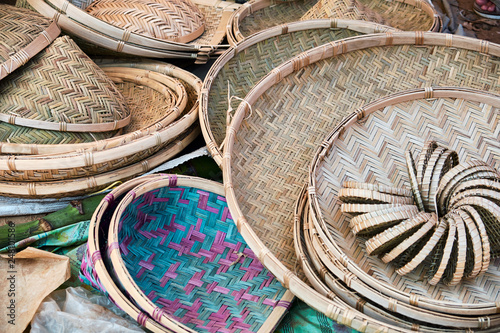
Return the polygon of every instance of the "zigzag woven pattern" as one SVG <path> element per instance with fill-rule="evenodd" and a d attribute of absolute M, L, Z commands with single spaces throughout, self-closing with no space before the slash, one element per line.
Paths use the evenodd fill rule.
<path fill-rule="evenodd" d="M 158 0 L 153 1 L 145 0 L 123 0 L 119 1 L 107 0 L 97 0 L 87 7 L 86 11 L 93 16 L 111 24 L 141 35 L 167 40 L 178 41 L 182 38 L 198 31 L 197 36 L 192 36 L 191 40 L 197 37 L 203 32 L 204 22 L 204 17 L 198 8 L 189 0 L 172 0 L 168 1 Z"/>
<path fill-rule="evenodd" d="M 65 36 L 57 39 L 48 47 L 32 59 L 28 64 L 11 74 L 8 80 L 1 80 L 0 85 L 0 111 L 5 114 L 43 122 L 87 124 L 112 123 L 128 117 L 129 111 L 122 95 L 117 89 L 113 83 L 91 59 L 87 57 L 69 37 Z"/>
<path fill-rule="evenodd" d="M 215 194 L 189 187 L 165 187 L 147 193 L 134 200 L 126 209 L 122 216 L 119 229 L 120 248 L 126 267 L 145 295 L 159 306 L 157 315 L 164 311 L 170 313 L 179 321 L 197 330 L 209 332 L 254 332 L 258 330 L 275 306 L 290 306 L 280 300 L 286 290 L 260 263 L 238 232 L 229 212 L 225 198 Z"/>

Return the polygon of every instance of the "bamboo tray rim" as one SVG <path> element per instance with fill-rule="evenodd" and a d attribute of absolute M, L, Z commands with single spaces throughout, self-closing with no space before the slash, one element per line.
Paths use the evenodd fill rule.
<path fill-rule="evenodd" d="M 227 201 L 232 215 L 237 225 L 238 229 L 252 249 L 259 257 L 262 263 L 289 289 L 298 297 L 302 299 L 312 307 L 333 319 L 342 323 L 347 319 L 347 325 L 362 331 L 368 329 L 363 325 L 356 324 L 359 328 L 354 327 L 350 313 L 344 314 L 343 309 L 330 303 L 328 299 L 316 292 L 311 292 L 309 287 L 282 263 L 263 243 L 249 224 L 240 207 L 232 182 L 232 163 L 231 159 L 236 138 L 236 134 L 249 110 L 248 105 L 252 105 L 258 98 L 262 92 L 267 90 L 273 85 L 289 74 L 317 61 L 358 50 L 365 49 L 372 47 L 406 45 L 427 46 L 441 46 L 462 48 L 500 57 L 500 45 L 481 40 L 477 40 L 467 37 L 429 32 L 413 31 L 415 32 L 389 32 L 349 38 L 323 45 L 307 51 L 285 62 L 266 75 L 247 95 L 240 104 L 227 131 L 223 156 L 223 175 Z"/>

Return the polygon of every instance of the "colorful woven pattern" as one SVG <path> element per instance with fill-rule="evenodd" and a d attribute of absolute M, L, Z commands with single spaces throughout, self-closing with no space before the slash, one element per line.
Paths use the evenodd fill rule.
<path fill-rule="evenodd" d="M 120 220 L 119 240 L 122 257 L 129 272 L 145 295 L 159 307 L 152 316 L 161 316 L 164 311 L 171 314 L 179 321 L 196 330 L 211 332 L 242 332 L 257 331 L 276 306 L 289 307 L 289 302 L 280 301 L 286 290 L 273 275 L 264 268 L 238 232 L 229 212 L 225 198 L 216 194 L 189 187 L 162 187 L 140 196 L 127 206 Z"/>

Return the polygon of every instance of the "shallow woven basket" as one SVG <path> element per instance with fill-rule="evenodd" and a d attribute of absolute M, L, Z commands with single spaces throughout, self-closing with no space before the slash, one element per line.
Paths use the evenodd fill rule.
<path fill-rule="evenodd" d="M 232 14 L 227 30 L 229 44 L 233 45 L 254 33 L 270 27 L 294 21 L 333 18 L 331 19 L 363 20 L 393 27 L 402 30 L 435 31 L 439 31 L 441 26 L 440 17 L 432 6 L 425 0 L 398 0 L 394 1 L 380 0 L 322 0 L 318 1 L 314 0 L 296 1 L 285 2 L 269 0 L 255 0 L 246 3 Z"/>
<path fill-rule="evenodd" d="M 54 18 L 59 25 L 64 31 L 100 48 L 115 52 L 138 56 L 158 58 L 185 58 L 196 59 L 198 63 L 206 62 L 210 54 L 216 52 L 218 48 L 227 48 L 219 45 L 225 37 L 225 29 L 230 15 L 239 5 L 229 2 L 222 2 L 215 0 L 198 0 L 194 2 L 203 14 L 205 19 L 205 29 L 203 34 L 195 40 L 188 43 L 181 43 L 144 36 L 109 24 L 87 13 L 80 8 L 64 0 L 28 0 L 29 5 L 44 16 Z M 17 6 L 25 6 L 21 1 Z"/>
<path fill-rule="evenodd" d="M 51 43 L 60 33 L 60 29 L 55 22 L 49 20 L 43 16 L 26 9 L 18 8 L 4 4 L 0 4 L 0 40 L 2 40 L 2 47 L 0 50 L 0 80 L 24 64 L 35 55 Z"/>
<path fill-rule="evenodd" d="M 221 166 L 222 158 L 223 143 L 226 133 L 226 127 L 231 120 L 227 117 L 230 102 L 231 108 L 236 108 L 240 98 L 244 98 L 248 91 L 267 73 L 285 61 L 297 55 L 307 49 L 343 38 L 369 33 L 389 31 L 393 28 L 378 25 L 370 22 L 347 20 L 311 20 L 309 21 L 294 22 L 262 31 L 258 34 L 250 37 L 236 46 L 229 49 L 215 61 L 207 74 L 202 87 L 200 102 L 200 123 L 204 137 L 210 152 L 217 163 Z M 230 95 L 231 101 L 227 101 Z"/>
<path fill-rule="evenodd" d="M 118 182 L 122 182 L 145 173 L 151 170 L 174 157 L 197 138 L 200 133 L 199 124 L 196 122 L 189 128 L 179 135 L 174 140 L 163 146 L 161 150 L 151 155 L 132 164 L 110 171 L 101 173 L 97 175 L 66 180 L 35 182 L 14 182 L 0 181 L 0 195 L 15 197 L 34 198 L 59 198 L 83 195 L 95 192 L 101 190 Z"/>
<path fill-rule="evenodd" d="M 89 233 L 86 252 L 83 258 L 80 272 L 93 287 L 103 292 L 118 306 L 140 324 L 146 328 L 154 332 L 159 332 L 188 331 L 183 329 L 176 323 L 174 322 L 168 326 L 176 330 L 168 329 L 152 319 L 149 315 L 141 310 L 128 298 L 128 293 L 124 290 L 113 280 L 111 267 L 106 248 L 108 240 L 108 229 L 111 218 L 115 209 L 125 194 L 139 184 L 158 177 L 164 177 L 161 175 L 149 175 L 130 180 L 113 189 L 100 203 L 93 215 L 89 227 Z"/>
<path fill-rule="evenodd" d="M 198 117 L 198 104 L 195 100 L 181 117 L 164 127 L 148 133 L 143 133 L 142 137 L 120 145 L 115 145 L 108 149 L 106 147 L 106 142 L 97 142 L 96 147 L 105 147 L 97 151 L 93 148 L 58 154 L 32 155 L 0 156 L 0 160 L 4 167 L 0 166 L 0 179 L 10 181 L 51 181 L 86 177 L 120 168 L 145 159 L 158 151 L 195 123 Z M 192 75 L 190 84 L 198 91 L 202 81 Z"/>
<path fill-rule="evenodd" d="M 267 268 L 295 294 L 314 308 L 340 321 L 349 319 L 349 313 L 331 306 L 326 298 L 314 292 L 293 273 L 296 258 L 291 238 L 284 235 L 291 235 L 293 224 L 293 206 L 308 175 L 308 167 L 317 147 L 328 133 L 346 116 L 359 107 L 382 96 L 413 88 L 433 86 L 464 86 L 482 90 L 499 92 L 500 46 L 479 40 L 429 32 L 396 32 L 348 38 L 309 50 L 277 67 L 265 77 L 250 91 L 237 109 L 226 138 L 223 164 L 226 195 L 231 212 L 243 236 Z M 351 327 L 365 329 L 357 322 L 350 322 Z"/>
<path fill-rule="evenodd" d="M 423 278 L 422 268 L 403 276 L 396 274 L 394 265 L 386 264 L 376 257 L 367 255 L 362 241 L 349 231 L 349 216 L 340 213 L 340 203 L 335 197 L 344 180 L 375 182 L 386 185 L 411 188 L 404 156 L 407 150 L 413 151 L 431 139 L 437 139 L 442 146 L 452 147 L 458 152 L 460 162 L 475 159 L 484 160 L 498 169 L 498 161 L 490 151 L 499 151 L 498 136 L 496 129 L 499 119 L 500 96 L 470 89 L 438 88 L 432 90 L 427 88 L 409 91 L 387 96 L 360 108 L 358 112 L 348 117 L 325 140 L 313 159 L 309 188 L 313 218 L 318 234 L 313 239 L 314 248 L 325 265 L 342 280 L 349 272 L 358 278 L 351 283 L 351 288 L 392 311 L 405 314 L 424 321 L 449 326 L 480 328 L 481 316 L 489 316 L 487 325 L 494 327 L 500 325 L 500 317 L 497 313 L 498 308 L 497 295 L 490 290 L 499 288 L 500 280 L 496 273 L 498 265 L 492 264 L 487 273 L 480 278 L 465 282 L 453 288 L 440 284 L 432 286 Z M 346 271 L 338 270 L 330 263 L 341 259 Z M 462 319 L 445 318 L 444 314 L 463 315 Z M 385 145 L 379 146 L 378 138 L 383 138 Z M 391 308 L 396 301 L 399 307 Z M 377 139 L 366 140 L 367 136 Z"/>
<path fill-rule="evenodd" d="M 139 77 L 135 71 L 135 79 L 120 79 L 115 76 L 117 86 L 127 98 L 127 102 L 131 108 L 132 122 L 123 129 L 123 134 L 114 136 L 108 139 L 93 140 L 84 144 L 21 144 L 0 143 L 0 154 L 27 154 L 36 155 L 60 153 L 88 149 L 97 151 L 131 143 L 138 139 L 158 131 L 172 123 L 184 110 L 195 110 L 195 105 L 197 101 L 201 85 L 201 80 L 191 73 L 173 65 L 153 60 L 134 61 L 122 60 L 101 59 L 92 59 L 106 72 L 123 73 L 130 72 L 135 68 L 145 70 Z M 163 98 L 167 92 L 164 86 L 175 92 L 176 100 Z M 119 67 L 110 70 L 106 67 Z M 153 88 L 148 88 L 149 83 Z M 144 83 L 136 84 L 140 81 Z"/>
<path fill-rule="evenodd" d="M 116 208 L 111 221 L 108 233 L 108 253 L 118 279 L 134 301 L 154 319 L 163 323 L 173 318 L 196 331 L 212 331 L 216 328 L 221 331 L 273 332 L 279 321 L 289 308 L 293 297 L 260 263 L 235 228 L 223 194 L 224 190 L 221 184 L 199 178 L 171 175 L 153 179 L 130 190 Z"/>
<path fill-rule="evenodd" d="M 122 95 L 107 75 L 67 36 L 58 38 L 49 46 L 35 56 L 26 64 L 10 75 L 8 80 L 0 80 L 0 120 L 12 124 L 29 127 L 56 131 L 83 132 L 95 132 L 114 131 L 127 125 L 130 121 L 130 112 Z"/>

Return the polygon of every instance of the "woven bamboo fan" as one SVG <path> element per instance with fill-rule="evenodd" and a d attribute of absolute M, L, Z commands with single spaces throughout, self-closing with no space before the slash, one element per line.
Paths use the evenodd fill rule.
<path fill-rule="evenodd" d="M 95 132 L 112 131 L 126 126 L 130 121 L 130 113 L 123 97 L 114 84 L 92 60 L 86 56 L 69 37 L 65 36 L 57 39 L 48 47 L 38 54 L 27 64 L 10 75 L 8 80 L 0 80 L 0 120 L 12 124 L 35 128 L 59 131 L 82 132 Z"/>
<path fill-rule="evenodd" d="M 216 162 L 221 166 L 222 160 L 222 148 L 227 126 L 231 120 L 227 117 L 229 106 L 236 108 L 239 99 L 244 98 L 247 93 L 265 74 L 285 61 L 310 48 L 343 38 L 369 33 L 388 31 L 393 29 L 368 22 L 348 20 L 311 20 L 307 21 L 295 22 L 265 30 L 258 34 L 247 39 L 236 47 L 231 48 L 218 58 L 208 72 L 202 89 L 200 101 L 200 123 L 207 146 Z"/>
<path fill-rule="evenodd" d="M 367 257 L 364 246 L 358 247 L 351 236 L 344 233 L 346 225 L 342 221 L 349 223 L 350 218 L 337 214 L 336 204 L 341 204 L 335 200 L 324 200 L 325 196 L 334 198 L 333 192 L 341 194 L 336 184 L 339 179 L 365 182 L 367 175 L 382 186 L 391 186 L 391 181 L 395 188 L 411 187 L 405 159 L 399 166 L 398 158 L 406 154 L 405 150 L 411 149 L 434 137 L 443 145 L 459 148 L 459 160 L 488 159 L 489 163 L 497 167 L 495 157 L 483 152 L 498 149 L 498 138 L 495 130 L 500 102 L 499 96 L 468 89 L 453 89 L 438 88 L 415 90 L 385 97 L 362 108 L 360 112 L 346 119 L 328 138 L 313 160 L 310 182 L 310 192 L 314 193 L 312 201 L 315 225 L 318 230 L 318 238 L 322 240 L 333 257 L 343 257 L 343 265 L 358 278 L 359 283 L 368 285 L 401 304 L 411 304 L 422 308 L 420 319 L 426 321 L 424 308 L 437 312 L 477 316 L 489 315 L 488 324 L 494 327 L 500 324 L 500 319 L 496 313 L 497 306 L 496 295 L 491 293 L 491 287 L 500 283 L 495 273 L 499 267 L 492 266 L 492 273 L 486 273 L 483 278 L 468 281 L 464 280 L 454 290 L 442 284 L 433 286 L 421 278 L 426 273 L 423 266 L 408 275 L 395 277 L 392 273 L 396 273 L 398 267 L 386 264 L 376 257 Z M 383 148 L 373 149 L 377 144 L 375 139 L 361 148 L 355 141 L 368 134 L 378 138 L 383 137 L 387 145 Z M 427 247 L 440 229 L 440 224 L 435 224 L 433 234 L 426 246 Z M 401 119 L 383 124 L 381 120 L 400 116 Z M 348 142 L 358 148 L 346 148 L 352 153 L 346 153 L 344 142 Z M 371 160 L 369 166 L 359 161 L 358 156 Z M 342 157 L 342 167 L 330 160 Z M 475 118 L 465 126 L 460 119 Z M 340 232 L 346 239 L 340 241 L 334 234 Z M 325 178 L 325 169 L 338 171 L 334 177 L 328 170 Z M 362 291 L 357 282 L 352 284 L 353 289 Z M 482 319 L 475 318 L 476 328 L 485 328 L 478 325 Z M 322 261 L 330 267 L 328 258 L 322 256 Z M 470 128 L 482 128 L 479 132 L 470 132 Z M 372 293 L 366 292 L 365 296 L 375 300 Z M 455 139 L 455 133 L 461 132 L 461 139 Z M 462 141 L 463 136 L 469 138 L 467 145 Z M 376 272 L 378 279 L 373 279 L 371 272 Z M 497 231 L 489 231 L 490 239 Z M 371 159 L 374 154 L 382 157 L 378 159 Z M 377 122 L 376 131 L 372 126 L 373 122 Z M 477 196 L 484 192 L 477 188 Z M 343 130 L 342 138 L 337 134 Z M 323 190 L 326 183 L 329 190 Z M 428 161 L 432 165 L 433 156 Z M 425 187 L 422 192 L 425 198 Z M 395 128 L 405 129 L 400 131 Z"/>
<path fill-rule="evenodd" d="M 6 139 L 0 144 L 0 152 L 4 154 L 32 154 L 30 155 L 61 153 L 87 149 L 97 151 L 131 143 L 135 140 L 158 131 L 172 123 L 184 110 L 197 111 L 195 105 L 197 101 L 201 85 L 200 79 L 190 73 L 175 66 L 162 62 L 149 60 L 130 62 L 126 60 L 119 60 L 93 59 L 108 73 L 114 73 L 115 84 L 126 98 L 128 105 L 131 110 L 131 123 L 123 129 L 124 133 L 105 140 L 101 139 L 90 139 L 91 142 L 84 144 L 36 144 L 36 140 L 29 144 L 23 144 L 19 142 L 27 142 L 26 139 L 16 141 L 16 144 L 10 144 Z M 18 137 L 11 135 L 11 142 Z M 129 77 L 124 79 L 117 77 L 125 75 Z M 137 68 L 144 71 L 138 73 Z M 110 70 L 105 67 L 115 67 Z M 132 80 L 129 75 L 135 76 Z"/>
<path fill-rule="evenodd" d="M 28 0 L 29 5 L 46 17 L 55 17 L 58 23 L 64 31 L 94 46 L 118 53 L 123 53 L 138 56 L 158 58 L 187 58 L 194 59 L 198 62 L 206 62 L 210 54 L 217 53 L 218 48 L 224 49 L 225 45 L 219 46 L 225 36 L 225 28 L 230 15 L 239 5 L 229 2 L 222 2 L 215 0 L 199 0 L 193 1 L 205 18 L 205 26 L 204 33 L 194 40 L 188 43 L 169 41 L 138 34 L 127 29 L 112 25 L 93 16 L 69 2 L 64 0 Z"/>
<path fill-rule="evenodd" d="M 56 23 L 47 19 L 43 16 L 23 8 L 18 8 L 4 4 L 0 4 L 0 40 L 2 40 L 2 48 L 0 48 L 0 80 L 24 64 L 35 55 L 51 43 L 59 34 L 60 30 Z"/>
<path fill-rule="evenodd" d="M 215 326 L 221 331 L 272 332 L 279 321 L 289 308 L 293 297 L 260 263 L 235 228 L 224 197 L 224 190 L 221 184 L 198 178 L 171 175 L 153 179 L 130 190 L 116 208 L 111 221 L 108 233 L 108 252 L 117 277 L 133 299 L 153 318 L 161 322 L 172 317 L 196 331 L 212 331 Z"/>
<path fill-rule="evenodd" d="M 120 287 L 112 278 L 113 272 L 109 259 L 107 255 L 106 245 L 108 241 L 108 230 L 111 217 L 115 209 L 125 194 L 139 184 L 158 177 L 163 177 L 160 175 L 149 175 L 130 180 L 122 184 L 115 188 L 104 198 L 96 209 L 89 226 L 89 234 L 87 244 L 87 249 L 83 258 L 80 273 L 93 287 L 103 292 L 118 306 L 144 327 L 154 332 L 172 332 L 172 329 L 168 329 L 157 322 L 139 308 L 130 300 L 127 292 Z M 173 322 L 168 326 L 176 331 L 185 331 L 177 322 Z"/>
<path fill-rule="evenodd" d="M 270 27 L 294 21 L 329 18 L 333 19 L 360 20 L 370 21 L 378 24 L 387 25 L 402 30 L 435 31 L 439 31 L 441 25 L 439 16 L 433 7 L 425 0 L 404 1 L 400 0 L 393 1 L 383 0 L 344 0 L 296 1 L 286 2 L 267 0 L 255 0 L 246 3 L 232 14 L 228 27 L 228 41 L 233 45 L 254 33 Z"/>
<path fill-rule="evenodd" d="M 133 164 L 117 169 L 92 176 L 66 180 L 56 181 L 28 182 L 0 182 L 0 195 L 14 197 L 37 198 L 57 198 L 84 195 L 101 190 L 117 182 L 121 182 L 143 174 L 162 164 L 177 155 L 186 147 L 195 140 L 200 133 L 199 127 L 197 123 L 176 137 L 176 139 L 167 144 L 159 151 Z"/>
<path fill-rule="evenodd" d="M 137 34 L 150 37 L 182 43 L 186 43 L 195 39 L 203 33 L 204 29 L 204 20 L 203 16 L 197 7 L 189 0 L 177 0 L 165 1 L 161 0 L 151 1 L 145 0 L 137 1 L 123 0 L 119 1 L 103 0 L 97 0 L 85 9 L 87 13 L 105 22 Z"/>
<path fill-rule="evenodd" d="M 223 166 L 227 200 L 232 214 L 242 234 L 267 268 L 293 292 L 313 307 L 329 316 L 344 319 L 344 312 L 333 313 L 326 298 L 310 292 L 310 288 L 293 274 L 295 256 L 291 238 L 275 236 L 291 234 L 293 226 L 293 205 L 308 174 L 308 166 L 317 147 L 328 133 L 346 116 L 359 107 L 382 96 L 413 88 L 433 86 L 464 86 L 482 90 L 499 92 L 499 50 L 497 45 L 469 38 L 426 32 L 396 32 L 382 34 L 353 37 L 314 48 L 284 63 L 269 73 L 247 95 L 236 111 L 226 138 Z"/>
<path fill-rule="evenodd" d="M 145 159 L 160 150 L 167 144 L 194 124 L 198 117 L 197 110 L 198 106 L 195 100 L 187 112 L 170 124 L 154 131 L 146 131 L 139 138 L 120 144 L 113 145 L 110 149 L 106 148 L 106 142 L 96 143 L 97 147 L 104 147 L 98 151 L 93 148 L 58 154 L 32 155 L 0 156 L 4 161 L 5 170 L 0 172 L 4 180 L 13 181 L 51 181 L 86 177 L 120 168 Z M 193 79 L 192 83 L 197 90 L 202 81 L 192 75 L 189 76 Z M 128 138 L 133 138 L 133 132 Z"/>

